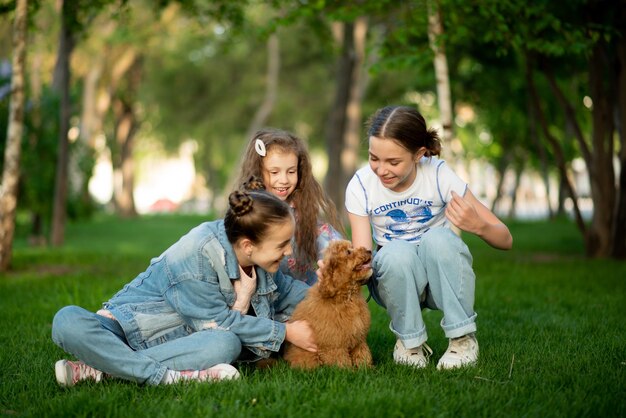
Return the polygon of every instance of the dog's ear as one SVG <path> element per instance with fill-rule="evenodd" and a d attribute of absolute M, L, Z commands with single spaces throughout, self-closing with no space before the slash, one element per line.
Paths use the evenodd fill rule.
<path fill-rule="evenodd" d="M 324 260 L 324 267 L 321 271 L 321 276 L 318 282 L 319 283 L 320 293 L 322 297 L 330 298 L 334 297 L 337 292 L 337 284 L 335 276 L 335 272 L 338 268 L 343 258 L 337 252 L 337 245 L 331 244 L 326 250 Z"/>

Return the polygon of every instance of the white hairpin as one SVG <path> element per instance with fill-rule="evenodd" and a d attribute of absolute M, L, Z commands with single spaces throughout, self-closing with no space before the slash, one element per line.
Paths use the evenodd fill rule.
<path fill-rule="evenodd" d="M 256 139 L 255 142 L 255 149 L 258 154 L 262 157 L 265 157 L 266 155 L 266 148 L 264 142 L 260 139 Z"/>

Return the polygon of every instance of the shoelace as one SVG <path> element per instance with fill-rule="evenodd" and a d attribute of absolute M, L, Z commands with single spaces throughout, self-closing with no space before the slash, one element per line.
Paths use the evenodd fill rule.
<path fill-rule="evenodd" d="M 79 381 L 89 379 L 93 379 L 97 382 L 99 382 L 103 373 L 87 365 L 81 361 L 77 362 L 68 362 L 72 368 L 73 384 L 75 384 Z"/>
<path fill-rule="evenodd" d="M 423 343 L 421 347 L 423 352 L 423 355 L 428 359 L 433 354 L 433 350 L 425 343 Z"/>
<path fill-rule="evenodd" d="M 416 355 L 422 355 L 428 359 L 432 355 L 433 351 L 426 343 L 423 343 L 422 345 L 416 348 L 408 350 L 406 350 L 411 356 Z"/>

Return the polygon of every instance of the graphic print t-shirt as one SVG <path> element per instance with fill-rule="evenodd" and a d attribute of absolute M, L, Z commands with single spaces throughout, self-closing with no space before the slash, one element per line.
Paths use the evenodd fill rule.
<path fill-rule="evenodd" d="M 390 241 L 399 239 L 418 244 L 422 235 L 431 228 L 439 226 L 449 226 L 444 212 L 445 206 L 452 198 L 452 190 L 463 197 L 468 185 L 454 173 L 445 162 L 434 157 L 430 158 L 423 157 L 418 164 L 415 181 L 407 190 L 398 193 L 384 187 L 369 165 L 358 170 L 349 183 L 346 190 L 345 206 L 348 212 L 360 216 L 368 216 L 373 229 L 373 237 L 377 244 L 384 245 Z"/>

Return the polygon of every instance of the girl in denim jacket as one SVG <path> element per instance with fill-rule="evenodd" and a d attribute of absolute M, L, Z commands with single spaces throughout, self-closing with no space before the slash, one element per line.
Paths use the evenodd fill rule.
<path fill-rule="evenodd" d="M 281 260 L 292 253 L 291 242 L 295 225 L 291 210 L 287 204 L 269 193 L 260 191 L 234 191 L 229 197 L 229 208 L 224 219 L 201 224 L 193 229 L 158 257 L 151 260 L 150 266 L 103 305 L 103 309 L 94 313 L 77 306 L 65 306 L 53 317 L 52 340 L 67 352 L 77 357 L 80 361 L 59 360 L 55 366 L 56 378 L 60 385 L 71 386 L 84 379 L 99 381 L 106 375 L 152 385 L 173 383 L 183 380 L 208 381 L 240 377 L 237 369 L 230 365 L 244 353 L 257 359 L 264 358 L 277 351 L 285 340 L 313 352 L 316 348 L 308 323 L 302 321 L 286 323 L 295 306 L 305 297 L 308 286 L 278 272 Z"/>
<path fill-rule="evenodd" d="M 283 273 L 312 285 L 317 281 L 317 260 L 322 259 L 323 251 L 332 240 L 343 239 L 344 231 L 338 219 L 335 207 L 313 175 L 310 157 L 304 142 L 293 134 L 282 130 L 267 128 L 257 132 L 249 143 L 243 155 L 240 173 L 239 185 L 252 176 L 262 178 L 266 189 L 280 199 L 287 202 L 293 209 L 297 224 L 293 245 L 293 253 L 283 259 L 280 269 Z"/>

